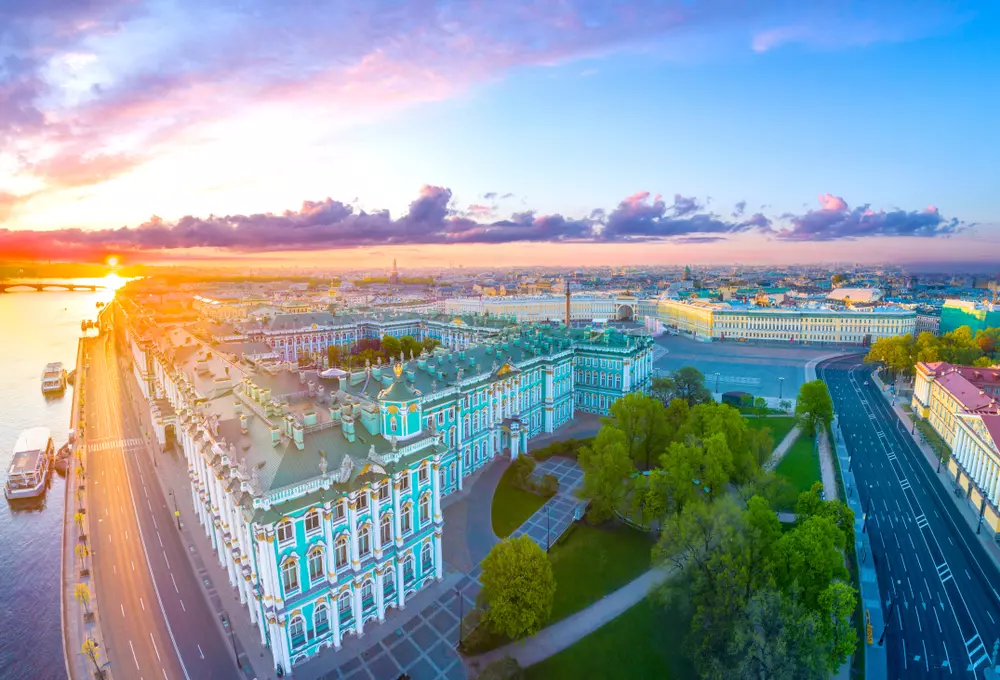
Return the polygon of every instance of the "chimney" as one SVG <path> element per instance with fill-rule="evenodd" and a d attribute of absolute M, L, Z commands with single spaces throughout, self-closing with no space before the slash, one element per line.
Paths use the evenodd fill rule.
<path fill-rule="evenodd" d="M 567 278 L 565 289 L 566 300 L 565 301 L 565 323 L 568 330 L 570 328 L 571 316 L 571 297 L 569 281 Z"/>

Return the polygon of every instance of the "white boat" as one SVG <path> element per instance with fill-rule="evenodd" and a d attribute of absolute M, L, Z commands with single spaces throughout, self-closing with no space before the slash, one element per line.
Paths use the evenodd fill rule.
<path fill-rule="evenodd" d="M 5 494 L 8 499 L 29 498 L 44 495 L 54 454 L 54 446 L 48 427 L 34 427 L 21 433 L 16 443 L 5 486 Z"/>
<path fill-rule="evenodd" d="M 61 362 L 53 362 L 47 364 L 42 375 L 41 388 L 43 393 L 64 392 L 66 385 L 66 373 Z"/>

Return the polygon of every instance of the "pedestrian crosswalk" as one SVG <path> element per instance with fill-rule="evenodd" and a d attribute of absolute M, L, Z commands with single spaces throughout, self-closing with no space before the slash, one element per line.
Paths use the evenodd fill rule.
<path fill-rule="evenodd" d="M 125 439 L 117 438 L 109 438 L 111 439 L 97 440 L 87 444 L 88 451 L 99 451 L 124 448 L 141 445 L 144 441 L 140 438 L 129 438 Z"/>

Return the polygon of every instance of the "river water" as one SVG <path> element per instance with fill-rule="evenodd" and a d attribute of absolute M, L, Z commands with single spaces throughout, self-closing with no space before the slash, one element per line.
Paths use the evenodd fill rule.
<path fill-rule="evenodd" d="M 60 596 L 60 554 L 65 480 L 53 471 L 49 490 L 43 500 L 10 502 L 0 498 L 0 678 L 61 679 L 66 677 L 61 631 Z M 74 367 L 81 320 L 96 318 L 96 302 L 108 302 L 114 293 L 102 292 L 24 292 L 0 293 L 0 475 L 6 476 L 16 439 L 23 429 L 40 425 L 50 428 L 57 447 L 64 444 L 69 427 L 72 389 L 68 387 L 63 397 L 46 397 L 40 390 L 41 373 L 46 363 L 61 360 L 68 371 Z"/>

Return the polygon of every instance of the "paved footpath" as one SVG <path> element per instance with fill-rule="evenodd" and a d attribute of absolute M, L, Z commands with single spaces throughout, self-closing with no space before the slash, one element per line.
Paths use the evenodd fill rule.
<path fill-rule="evenodd" d="M 772 453 L 771 457 L 767 460 L 763 466 L 765 470 L 774 470 L 787 453 L 791 447 L 798 438 L 801 433 L 801 428 L 796 424 L 788 433 L 778 445 Z"/>

